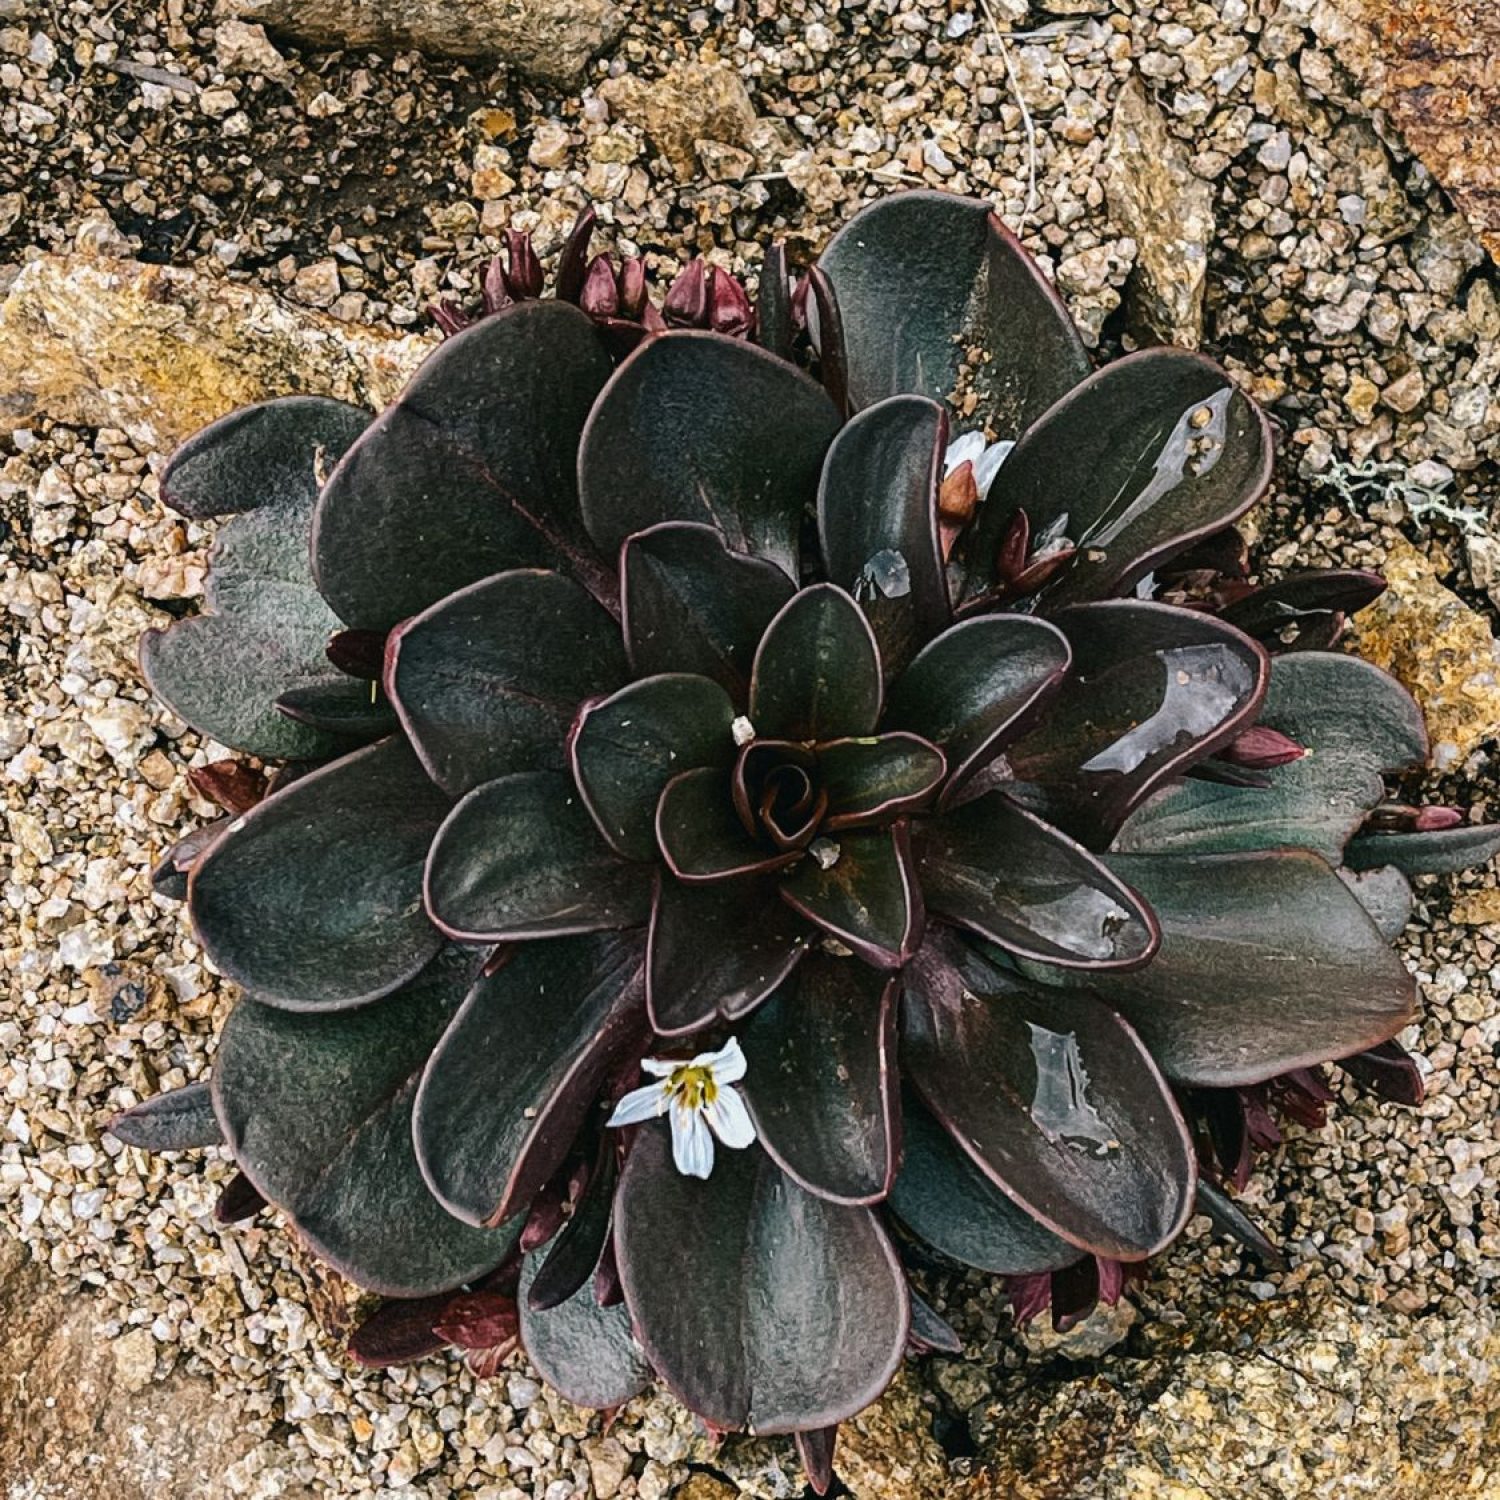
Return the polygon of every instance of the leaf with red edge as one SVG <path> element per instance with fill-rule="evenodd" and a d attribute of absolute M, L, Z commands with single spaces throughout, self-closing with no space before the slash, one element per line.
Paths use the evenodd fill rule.
<path fill-rule="evenodd" d="M 889 822 L 903 814 L 923 807 L 934 798 L 948 768 L 942 752 L 917 735 L 899 732 L 864 738 L 827 741 L 816 747 L 817 780 L 829 799 L 823 828 L 829 832 Z"/>
<path fill-rule="evenodd" d="M 872 734 L 878 721 L 882 702 L 881 666 L 877 644 L 869 623 L 850 595 L 831 584 L 818 584 L 798 592 L 769 624 L 756 653 L 750 688 L 749 715 L 758 736 L 817 741 Z"/>
<path fill-rule="evenodd" d="M 902 1017 L 902 1059 L 905 1074 L 969 1158 L 998 1188 L 1053 1233 L 1088 1252 L 1137 1261 L 1156 1252 L 1177 1235 L 1192 1212 L 1195 1163 L 1191 1138 L 1164 1079 L 1131 1027 L 1090 994 L 1026 983 L 992 968 L 956 938 L 931 939 L 909 968 Z"/>
<path fill-rule="evenodd" d="M 815 495 L 823 456 L 838 424 L 837 413 L 822 388 L 796 367 L 743 340 L 711 332 L 682 329 L 646 340 L 617 370 L 590 413 L 578 457 L 582 512 L 589 532 L 600 549 L 612 556 L 628 536 L 663 521 L 688 521 L 715 526 L 732 549 L 768 559 L 795 577 L 802 515 Z"/>
<path fill-rule="evenodd" d="M 825 1495 L 835 1479 L 833 1463 L 836 1447 L 838 1423 L 815 1430 L 798 1432 L 793 1436 L 797 1452 L 810 1488 L 819 1496 Z"/>
<path fill-rule="evenodd" d="M 224 1137 L 213 1107 L 209 1084 L 197 1082 L 156 1095 L 115 1116 L 107 1127 L 108 1133 L 126 1145 L 153 1152 L 206 1148 L 223 1144 Z"/>
<path fill-rule="evenodd" d="M 587 1285 L 596 1270 L 611 1228 L 614 1192 L 617 1180 L 616 1141 L 607 1131 L 601 1140 L 593 1171 L 572 1215 L 550 1241 L 545 1256 L 539 1262 L 525 1295 L 528 1308 L 538 1312 L 562 1305 Z"/>
<path fill-rule="evenodd" d="M 604 843 L 569 777 L 555 771 L 536 771 L 503 776 L 474 789 L 457 804 L 433 837 L 427 859 L 424 900 L 434 924 L 459 941 L 496 941 L 553 936 L 636 926 L 647 920 L 651 898 L 651 876 L 643 867 L 623 861 Z"/>
<path fill-rule="evenodd" d="M 855 960 L 814 952 L 782 983 L 741 1029 L 740 1038 L 748 1064 L 742 1091 L 762 1145 L 793 1179 L 818 1196 L 841 1203 L 876 1203 L 888 1193 L 900 1153 L 900 1121 L 895 1074 L 895 1004 L 898 981 Z"/>
<path fill-rule="evenodd" d="M 923 920 L 922 891 L 915 876 L 907 824 L 901 821 L 888 829 L 840 832 L 833 845 L 831 862 L 825 865 L 816 848 L 782 879 L 781 896 L 794 910 L 850 948 L 867 964 L 889 969 L 900 968 L 920 942 Z"/>
<path fill-rule="evenodd" d="M 561 300 L 520 301 L 445 340 L 339 462 L 317 502 L 312 532 L 313 568 L 321 594 L 346 625 L 384 630 L 456 591 L 502 570 L 536 566 L 562 568 L 603 599 L 614 595 L 613 557 L 601 557 L 587 536 L 580 517 L 575 463 L 584 421 L 614 367 L 588 316 Z"/>
<path fill-rule="evenodd" d="M 584 936 L 518 946 L 502 967 L 479 978 L 426 1066 L 414 1110 L 414 1147 L 426 1182 L 447 1211 L 470 1225 L 500 1224 L 521 1213 L 567 1157 L 609 1074 L 646 1038 L 641 942 L 634 937 Z"/>
<path fill-rule="evenodd" d="M 1000 793 L 990 793 L 931 819 L 921 820 L 912 831 L 917 873 L 928 908 L 1019 955 L 1091 971 L 1140 967 L 1155 953 L 1158 934 L 1150 907 L 1095 856 Z"/>
<path fill-rule="evenodd" d="M 355 752 L 297 780 L 235 820 L 194 864 L 189 881 L 189 905 L 197 934 L 217 967 L 263 1002 L 294 1010 L 332 1009 L 365 1004 L 413 978 L 442 946 L 442 936 L 427 919 L 420 902 L 423 860 L 450 802 L 430 781 L 405 741 L 394 737 Z"/>
<path fill-rule="evenodd" d="M 1029 784 L 1017 792 L 1018 799 L 1091 848 L 1104 849 L 1126 818 L 1154 789 L 1230 740 L 1255 720 L 1266 693 L 1270 662 L 1261 647 L 1239 632 L 1202 613 L 1154 603 L 1118 599 L 1065 610 L 1054 621 L 1067 637 L 1073 654 L 1071 672 L 1037 727 L 1008 748 L 1005 759 L 1016 781 Z"/>
<path fill-rule="evenodd" d="M 664 1123 L 644 1126 L 632 1146 L 617 1199 L 615 1245 L 627 1305 L 652 1367 L 685 1404 L 717 1428 L 772 1433 L 823 1428 L 860 1412 L 884 1389 L 903 1358 L 909 1318 L 905 1279 L 894 1251 L 871 1210 L 817 1199 L 793 1182 L 759 1148 L 721 1152 L 707 1181 L 678 1173 Z"/>
<path fill-rule="evenodd" d="M 729 773 L 713 768 L 701 768 L 676 775 L 663 790 L 656 817 L 657 839 L 668 867 L 679 880 L 697 884 L 732 879 L 779 869 L 797 858 L 796 850 L 782 851 L 754 839 L 736 814 Z"/>
<path fill-rule="evenodd" d="M 586 698 L 618 689 L 630 675 L 614 620 L 579 584 L 559 573 L 517 569 L 481 581 L 451 595 L 395 628 L 388 639 L 384 684 L 415 749 L 435 781 L 455 797 L 507 772 L 566 768 L 564 743 L 578 705 Z"/>

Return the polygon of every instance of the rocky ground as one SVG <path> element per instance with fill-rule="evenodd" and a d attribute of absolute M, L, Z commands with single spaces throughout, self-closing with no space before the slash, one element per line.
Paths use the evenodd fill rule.
<path fill-rule="evenodd" d="M 230 1169 L 222 1159 L 149 1159 L 100 1135 L 117 1108 L 203 1073 L 227 998 L 174 906 L 152 897 L 146 871 L 169 841 L 207 815 L 183 772 L 217 753 L 150 703 L 133 667 L 135 636 L 201 593 L 206 529 L 162 513 L 153 478 L 174 441 L 237 402 L 299 388 L 383 401 L 433 338 L 424 307 L 439 295 L 467 296 L 506 223 L 531 228 L 546 253 L 584 201 L 599 205 L 605 241 L 648 254 L 664 277 L 695 250 L 752 273 L 765 238 L 781 234 L 805 258 L 861 199 L 913 182 L 988 195 L 1043 259 L 1102 358 L 1149 337 L 1203 345 L 1269 406 L 1284 439 L 1276 490 L 1255 517 L 1260 565 L 1388 563 L 1396 587 L 1360 625 L 1357 643 L 1421 695 L 1436 725 L 1434 791 L 1499 817 L 1500 694 L 1493 636 L 1500 567 L 1492 484 L 1500 448 L 1500 284 L 1480 236 L 1495 236 L 1497 26 L 1482 5 L 1449 0 L 880 0 L 717 0 L 711 5 L 544 0 L 459 8 L 444 0 L 245 0 L 215 13 L 205 0 L 0 0 L 0 685 L 0 793 L 6 806 L 0 1000 L 0 1476 L 9 1497 L 414 1496 L 498 1500 L 727 1500 L 802 1494 L 788 1444 L 711 1441 L 666 1397 L 643 1397 L 609 1424 L 556 1402 L 518 1361 L 485 1383 L 443 1360 L 377 1376 L 350 1369 L 338 1352 L 351 1298 L 269 1222 L 220 1230 L 210 1208 Z M 994 1284 L 934 1270 L 930 1294 L 965 1336 L 965 1354 L 920 1362 L 841 1442 L 839 1469 L 853 1495 L 904 1500 L 1500 1496 L 1499 1008 L 1491 978 L 1500 920 L 1493 873 L 1427 883 L 1404 948 L 1425 992 L 1424 1018 L 1403 1039 L 1426 1060 L 1428 1102 L 1408 1112 L 1345 1096 L 1325 1130 L 1299 1134 L 1255 1176 L 1246 1201 L 1289 1250 L 1292 1270 L 1267 1275 L 1198 1222 L 1122 1307 L 1065 1339 L 1015 1329 Z"/>

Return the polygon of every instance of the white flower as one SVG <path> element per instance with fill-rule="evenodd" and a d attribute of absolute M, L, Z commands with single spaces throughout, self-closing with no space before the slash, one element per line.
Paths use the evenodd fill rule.
<path fill-rule="evenodd" d="M 985 499 L 1000 467 L 1016 444 L 1012 441 L 1004 440 L 987 444 L 981 431 L 975 430 L 960 435 L 951 442 L 945 455 L 944 470 L 945 477 L 966 461 L 972 463 L 976 488 L 981 502 Z"/>
<path fill-rule="evenodd" d="M 640 1067 L 658 1081 L 637 1088 L 620 1099 L 606 1124 L 621 1127 L 670 1114 L 674 1160 L 679 1172 L 706 1180 L 713 1168 L 715 1135 L 724 1146 L 743 1150 L 755 1141 L 755 1129 L 739 1092 L 731 1086 L 745 1076 L 746 1060 L 737 1040 L 732 1038 L 716 1052 L 699 1054 L 687 1062 L 645 1058 Z"/>

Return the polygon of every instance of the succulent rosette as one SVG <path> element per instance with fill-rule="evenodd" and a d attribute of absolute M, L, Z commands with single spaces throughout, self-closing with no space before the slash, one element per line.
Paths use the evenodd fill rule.
<path fill-rule="evenodd" d="M 1325 1062 L 1397 1098 L 1419 1086 L 1394 1037 L 1414 1016 L 1414 983 L 1389 945 L 1409 912 L 1408 874 L 1487 857 L 1494 831 L 1388 800 L 1385 777 L 1425 762 L 1421 713 L 1390 677 L 1331 647 L 1345 616 L 1380 590 L 1370 574 L 1310 574 L 1252 588 L 1234 521 L 1266 490 L 1274 454 L 1267 420 L 1218 365 L 1180 349 L 1147 349 L 1095 371 L 1062 305 L 1018 243 L 982 203 L 912 191 L 863 210 L 797 285 L 770 254 L 754 311 L 736 282 L 696 264 L 655 309 L 638 265 L 586 259 L 586 225 L 565 251 L 552 298 L 522 237 L 487 279 L 483 316 L 444 310 L 449 336 L 381 415 L 307 396 L 237 411 L 189 441 L 163 475 L 163 497 L 187 516 L 222 516 L 204 613 L 145 639 L 143 667 L 160 699 L 212 741 L 286 766 L 269 796 L 243 765 L 202 774 L 232 814 L 163 862 L 211 961 L 245 991 L 221 1035 L 210 1085 L 145 1103 L 115 1126 L 139 1144 L 227 1143 L 243 1174 L 236 1203 L 275 1205 L 317 1254 L 388 1302 L 355 1340 L 374 1363 L 457 1343 L 493 1361 L 519 1339 L 542 1374 L 573 1401 L 613 1407 L 657 1377 L 715 1428 L 796 1433 L 810 1473 L 826 1484 L 833 1428 L 879 1395 L 908 1349 L 950 1345 L 952 1333 L 908 1288 L 916 1247 L 1010 1278 L 1063 1321 L 1080 1315 L 1201 1210 L 1270 1253 L 1229 1193 L 1282 1112 L 1321 1108 Z"/>

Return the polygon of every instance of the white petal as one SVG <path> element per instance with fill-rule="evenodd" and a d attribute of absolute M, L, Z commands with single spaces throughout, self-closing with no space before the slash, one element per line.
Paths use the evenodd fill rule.
<path fill-rule="evenodd" d="M 712 1070 L 715 1081 L 722 1085 L 737 1082 L 746 1075 L 746 1059 L 736 1038 L 732 1037 L 716 1052 L 700 1054 L 692 1060 L 691 1066 L 708 1068 Z"/>
<path fill-rule="evenodd" d="M 1014 441 L 999 441 L 984 448 L 982 454 L 976 461 L 974 467 L 974 476 L 980 500 L 985 499 L 1001 466 L 1015 446 Z"/>
<path fill-rule="evenodd" d="M 652 1076 L 662 1078 L 667 1077 L 681 1064 L 674 1060 L 665 1060 L 649 1058 L 643 1058 L 640 1064 L 642 1071 Z"/>
<path fill-rule="evenodd" d="M 756 1138 L 755 1130 L 747 1109 L 738 1091 L 732 1088 L 722 1088 L 712 1104 L 706 1105 L 703 1112 L 709 1126 L 724 1145 L 733 1149 L 743 1149 L 751 1145 Z"/>
<path fill-rule="evenodd" d="M 986 445 L 984 435 L 981 431 L 975 430 L 960 435 L 949 444 L 944 461 L 945 475 L 951 473 L 965 461 L 973 462 L 977 466 L 985 450 Z"/>
<path fill-rule="evenodd" d="M 663 1115 L 668 1107 L 668 1093 L 662 1084 L 649 1084 L 636 1089 L 628 1093 L 619 1100 L 607 1122 L 608 1126 L 620 1126 L 639 1123 Z"/>
<path fill-rule="evenodd" d="M 711 1172 L 714 1158 L 713 1139 L 700 1111 L 687 1109 L 679 1106 L 671 1111 L 671 1127 L 674 1161 L 679 1171 L 685 1175 L 707 1180 Z"/>

